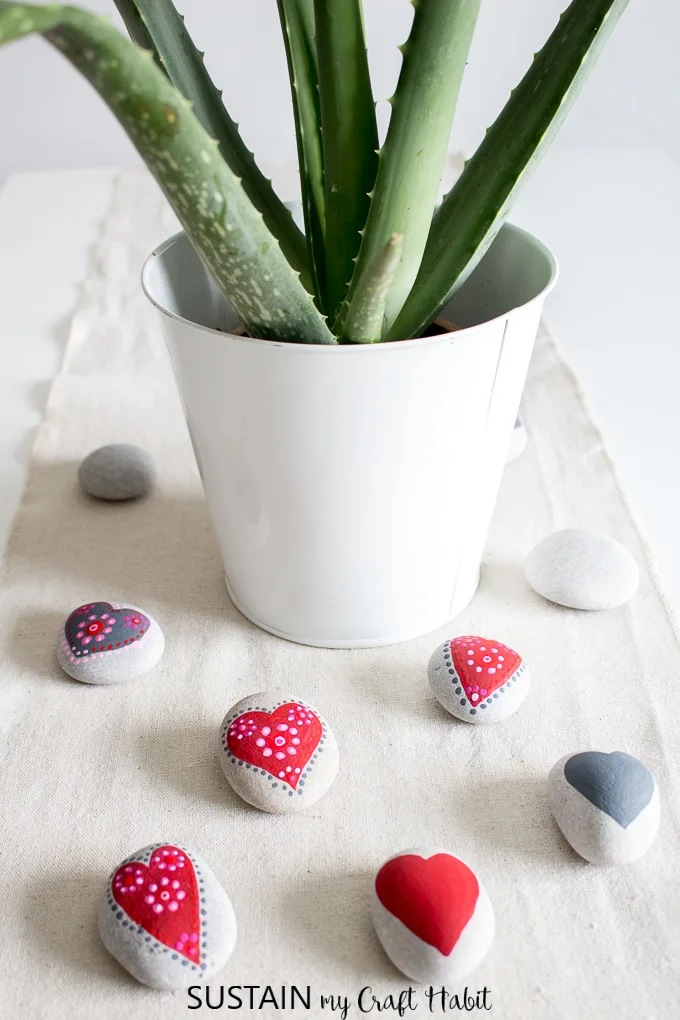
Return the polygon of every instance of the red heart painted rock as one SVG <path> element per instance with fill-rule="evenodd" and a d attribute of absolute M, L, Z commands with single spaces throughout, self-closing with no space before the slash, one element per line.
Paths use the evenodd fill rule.
<path fill-rule="evenodd" d="M 176 847 L 165 846 L 156 848 L 147 865 L 143 860 L 123 864 L 115 873 L 111 884 L 113 898 L 129 917 L 160 942 L 181 954 L 194 963 L 200 964 L 200 932 L 198 884 L 193 864 L 189 857 Z"/>
<path fill-rule="evenodd" d="M 494 925 L 493 911 L 486 892 L 475 874 L 466 864 L 447 851 L 422 848 L 399 854 L 385 863 L 376 876 L 372 912 L 377 934 L 388 955 L 401 971 L 415 980 L 433 982 L 458 980 L 474 968 L 486 953 L 493 937 Z"/>
<path fill-rule="evenodd" d="M 57 651 L 60 664 L 69 675 L 84 682 L 99 684 L 117 683 L 140 675 L 155 666 L 164 651 L 164 639 L 161 629 L 151 616 L 135 607 L 123 607 L 107 601 L 85 603 L 72 612 L 66 620 L 59 636 Z"/>
<path fill-rule="evenodd" d="M 106 900 L 100 912 L 99 927 L 102 940 L 114 957 L 139 980 L 153 987 L 179 989 L 204 979 L 223 965 L 231 953 L 236 939 L 236 922 L 230 902 L 208 865 L 193 851 L 170 844 L 159 844 L 144 848 L 122 863 L 111 876 Z"/>
<path fill-rule="evenodd" d="M 475 636 L 461 636 L 445 642 L 434 651 L 428 667 L 428 676 L 433 692 L 442 705 L 457 718 L 476 724 L 496 723 L 512 714 L 524 700 L 530 688 L 529 672 L 521 656 L 510 647 L 496 640 Z"/>
<path fill-rule="evenodd" d="M 264 770 L 295 790 L 304 769 L 323 736 L 322 726 L 316 714 L 301 703 L 293 701 L 282 704 L 272 712 L 256 711 L 247 712 L 235 718 L 228 728 L 226 739 L 227 746 L 232 755 Z"/>
<path fill-rule="evenodd" d="M 411 853 L 393 858 L 382 867 L 376 878 L 376 893 L 383 906 L 396 917 L 415 935 L 447 956 L 451 953 L 474 910 L 478 897 L 479 887 L 475 875 L 462 861 L 446 853 L 440 853 L 426 859 Z"/>
<path fill-rule="evenodd" d="M 315 711 L 298 698 L 278 698 L 278 692 L 263 692 L 244 699 L 232 708 L 223 721 L 221 733 L 222 765 L 227 778 L 235 790 L 247 801 L 262 810 L 276 812 L 294 811 L 313 803 L 326 792 L 336 775 L 338 766 L 337 746 L 329 728 Z"/>

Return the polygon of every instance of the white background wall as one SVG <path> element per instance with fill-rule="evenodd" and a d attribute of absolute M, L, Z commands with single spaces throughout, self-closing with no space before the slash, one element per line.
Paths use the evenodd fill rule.
<path fill-rule="evenodd" d="M 666 146 L 680 162 L 680 62 L 677 58 L 677 43 L 680 38 L 680 2 L 676 0 L 630 0 L 629 7 L 556 143 L 560 149 L 587 146 Z M 1 113 L 0 180 L 14 170 L 116 165 L 134 162 L 137 157 L 123 132 L 92 90 L 50 46 L 36 38 L 13 45 L 0 53 L 0 109 Z M 275 0 L 177 0 L 198 45 L 205 49 L 207 62 L 233 116 L 241 122 L 244 135 L 262 162 L 272 168 L 296 160 L 290 100 Z M 452 139 L 453 148 L 471 151 L 550 31 L 567 0 L 484 0 Z M 407 0 L 364 0 L 371 66 L 382 125 L 388 116 L 385 100 L 394 87 L 401 59 L 395 46 L 406 38 L 412 10 Z M 117 17 L 112 0 L 85 0 L 84 7 Z"/>

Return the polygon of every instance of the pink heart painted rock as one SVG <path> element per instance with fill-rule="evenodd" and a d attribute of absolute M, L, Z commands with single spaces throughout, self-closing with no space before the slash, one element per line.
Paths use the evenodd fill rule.
<path fill-rule="evenodd" d="M 446 641 L 435 649 L 428 666 L 428 678 L 434 695 L 446 710 L 459 719 L 477 725 L 493 724 L 506 718 L 517 710 L 528 694 L 530 687 L 530 674 L 521 656 L 510 647 L 496 640 L 475 636 L 460 636 Z"/>
<path fill-rule="evenodd" d="M 460 980 L 476 967 L 488 950 L 494 935 L 494 912 L 482 883 L 467 865 L 448 851 L 426 847 L 402 852 L 386 862 L 376 876 L 371 904 L 372 919 L 379 939 L 387 954 L 398 969 L 414 980 L 432 983 L 450 983 Z"/>
<path fill-rule="evenodd" d="M 221 728 L 221 762 L 226 777 L 236 792 L 249 803 L 262 810 L 277 813 L 297 811 L 316 802 L 330 787 L 338 771 L 338 750 L 332 732 L 316 711 L 299 699 L 290 697 L 281 698 L 277 690 L 252 695 L 236 704 L 226 715 Z"/>
<path fill-rule="evenodd" d="M 233 950 L 236 938 L 236 921 L 230 901 L 208 865 L 196 852 L 171 844 L 154 844 L 131 855 L 111 875 L 107 894 L 99 914 L 99 932 L 106 948 L 137 980 L 154 988 L 178 990 L 203 981 L 223 967 Z"/>
<path fill-rule="evenodd" d="M 59 635 L 57 650 L 60 665 L 74 679 L 93 684 L 112 684 L 135 678 L 154 667 L 164 652 L 164 638 L 160 625 L 148 614 L 133 606 L 122 606 L 106 601 L 84 603 L 69 615 Z"/>

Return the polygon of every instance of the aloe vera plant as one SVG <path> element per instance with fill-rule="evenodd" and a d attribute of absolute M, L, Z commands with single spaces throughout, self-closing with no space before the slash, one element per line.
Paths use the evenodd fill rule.
<path fill-rule="evenodd" d="M 456 103 L 481 0 L 411 0 L 414 12 L 384 145 L 379 149 L 360 0 L 277 0 L 291 83 L 305 223 L 302 233 L 243 142 L 172 0 L 115 0 L 131 39 L 88 10 L 57 4 L 42 6 L 0 0 L 0 44 L 39 32 L 88 79 L 120 121 L 169 200 L 194 247 L 251 336 L 300 343 L 369 343 L 418 337 L 449 297 L 468 277 L 498 233 L 517 194 L 560 125 L 629 0 L 573 0 L 440 207 L 435 209 Z"/>

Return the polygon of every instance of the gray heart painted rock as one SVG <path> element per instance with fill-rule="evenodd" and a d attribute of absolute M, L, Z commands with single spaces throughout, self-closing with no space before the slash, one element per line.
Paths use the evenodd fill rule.
<path fill-rule="evenodd" d="M 641 857 L 650 847 L 658 830 L 660 811 L 658 791 L 653 775 L 641 761 L 622 752 L 587 751 L 564 757 L 555 764 L 548 777 L 548 794 L 551 810 L 559 827 L 570 844 L 585 859 L 597 864 L 628 863 Z"/>
<path fill-rule="evenodd" d="M 60 665 L 68 675 L 80 681 L 93 684 L 113 684 L 136 678 L 154 667 L 162 656 L 164 649 L 164 635 L 158 623 L 147 613 L 133 606 L 123 606 L 106 601 L 97 601 L 81 605 L 68 616 L 58 636 L 57 653 Z"/>
<path fill-rule="evenodd" d="M 158 990 L 180 990 L 205 981 L 224 966 L 232 953 L 236 939 L 236 919 L 229 898 L 206 862 L 194 851 L 171 844 L 153 844 L 131 855 L 112 874 L 99 915 L 99 932 L 105 946 L 118 962 L 140 982 Z"/>
<path fill-rule="evenodd" d="M 564 771 L 567 781 L 593 804 L 606 813 L 625 828 L 630 824 L 651 801 L 655 790 L 653 775 L 639 760 L 622 752 L 606 752 L 590 751 L 572 755 L 565 764 Z"/>
<path fill-rule="evenodd" d="M 477 636 L 460 636 L 443 643 L 435 649 L 428 666 L 428 677 L 432 691 L 444 708 L 458 719 L 477 725 L 493 724 L 506 718 L 515 712 L 525 700 L 530 688 L 530 675 L 525 663 L 520 655 L 508 646 L 498 641 Z"/>
<path fill-rule="evenodd" d="M 251 695 L 234 705 L 223 720 L 220 739 L 222 768 L 231 786 L 244 800 L 261 810 L 274 813 L 297 812 L 314 803 L 328 791 L 337 774 L 339 761 L 337 744 L 330 728 L 317 712 L 300 699 L 281 696 L 281 692 L 274 690 Z"/>

